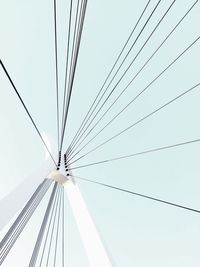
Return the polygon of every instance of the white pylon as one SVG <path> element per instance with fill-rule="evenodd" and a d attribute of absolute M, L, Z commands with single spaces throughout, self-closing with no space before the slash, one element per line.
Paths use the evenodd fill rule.
<path fill-rule="evenodd" d="M 91 267 L 111 267 L 113 266 L 106 250 L 103 244 L 95 225 L 92 219 L 86 204 L 78 186 L 72 177 L 63 175 L 60 171 L 54 171 L 47 177 L 63 184 L 66 193 L 68 197 L 71 208 L 77 225 L 83 244 L 86 253 Z"/>

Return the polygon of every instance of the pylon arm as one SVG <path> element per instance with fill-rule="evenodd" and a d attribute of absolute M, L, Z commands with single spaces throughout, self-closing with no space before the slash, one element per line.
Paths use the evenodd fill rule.
<path fill-rule="evenodd" d="M 108 256 L 106 249 L 104 247 L 95 225 L 91 217 L 88 209 L 79 189 L 78 185 L 74 183 L 74 182 L 70 177 L 67 182 L 63 184 L 65 190 L 67 194 L 78 229 L 85 249 L 89 262 L 91 267 L 111 267 L 113 266 Z"/>

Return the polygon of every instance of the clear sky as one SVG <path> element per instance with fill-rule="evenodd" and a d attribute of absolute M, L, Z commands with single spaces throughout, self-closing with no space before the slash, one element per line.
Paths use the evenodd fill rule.
<path fill-rule="evenodd" d="M 83 181 L 77 181 L 104 242 L 116 266 L 123 267 L 196 267 L 200 265 L 199 247 L 200 243 L 200 214 L 165 205 Z M 57 140 L 54 42 L 53 1 L 1 0 L 0 5 L 0 57 L 10 74 L 41 132 L 47 133 L 56 145 Z M 135 1 L 129 0 L 120 1 L 110 0 L 89 0 L 86 15 L 71 102 L 64 144 L 65 150 L 76 132 L 94 98 L 99 90 L 148 0 Z M 131 158 L 74 170 L 75 175 L 180 204 L 200 210 L 199 183 L 200 171 L 199 167 L 200 143 L 192 144 Z M 200 138 L 199 113 L 200 87 L 197 88 L 120 136 L 98 149 L 75 164 L 76 166 L 196 139 Z M 0 155 L 1 175 L 0 198 L 2 199 L 26 178 L 45 163 L 45 150 L 23 109 L 3 71 L 0 68 Z M 142 95 L 92 142 L 80 154 L 87 152 L 138 120 L 190 88 L 200 82 L 200 41 L 195 44 Z M 200 35 L 200 6 L 199 1 L 192 10 L 135 80 L 90 136 L 89 140 L 133 98 L 143 89 Z M 104 112 L 139 70 L 195 1 L 191 0 L 177 0 L 172 7 L 136 60 L 116 89 L 100 114 Z M 13 249 L 2 267 L 27 266 L 42 218 L 47 202 L 47 196 Z M 89 267 L 69 205 L 67 203 L 66 244 L 67 267 Z M 69 10 L 69 1 L 58 0 L 58 41 L 60 113 L 62 109 L 62 101 L 64 82 L 64 66 L 66 57 L 67 25 Z M 159 20 L 173 1 L 167 0 L 161 2 L 115 80 L 113 87 L 155 27 Z M 131 45 L 158 1 L 152 0 L 146 13 L 137 28 L 126 51 Z M 7 230 L 6 226 L 1 235 Z"/>

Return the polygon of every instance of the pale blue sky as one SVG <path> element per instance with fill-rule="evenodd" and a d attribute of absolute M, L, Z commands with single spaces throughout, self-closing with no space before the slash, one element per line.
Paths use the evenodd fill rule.
<path fill-rule="evenodd" d="M 117 266 L 122 267 L 189 267 L 196 267 L 200 265 L 199 247 L 200 243 L 200 215 L 143 199 L 96 185 L 78 181 L 89 208 L 108 250 Z M 2 0 L 0 4 L 0 58 L 4 63 L 37 124 L 41 132 L 46 131 L 56 141 L 56 103 L 53 22 L 53 1 Z M 69 119 L 66 131 L 65 148 L 73 136 L 104 80 L 148 0 L 135 1 L 89 0 L 87 10 L 72 98 L 69 113 Z M 199 170 L 200 143 L 106 164 L 81 169 L 73 172 L 77 175 L 167 200 L 198 209 L 200 209 L 199 183 Z M 200 137 L 199 114 L 200 88 L 198 88 L 118 138 L 81 160 L 78 165 L 92 162 L 195 139 Z M 2 70 L 0 68 L 0 116 L 1 182 L 0 193 L 2 198 L 44 162 L 44 148 L 19 102 Z M 200 78 L 199 64 L 200 63 L 199 41 L 157 81 L 124 113 L 93 142 L 84 150 L 86 152 L 131 124 L 199 82 Z M 121 109 L 191 43 L 200 35 L 200 6 L 198 2 L 192 11 L 139 76 L 112 110 L 102 122 L 96 132 Z M 122 90 L 188 9 L 196 1 L 188 0 L 177 0 L 169 13 L 163 21 L 116 91 L 115 97 Z M 17 261 L 21 261 L 17 266 L 27 266 L 34 240 L 36 236 L 35 225 L 39 226 L 45 207 L 45 203 L 39 209 L 11 253 L 12 257 L 2 266 L 8 267 L 15 266 Z M 70 267 L 87 267 L 88 263 L 69 207 L 68 208 L 67 236 L 67 261 Z M 58 0 L 58 23 L 60 95 L 63 96 L 64 66 L 67 34 L 68 1 Z M 126 62 L 127 67 L 172 0 L 161 1 L 160 6 Z M 22 259 L 18 254 L 24 248 L 27 256 Z M 148 14 L 157 1 L 152 0 Z M 141 29 L 141 24 L 135 34 Z"/>

